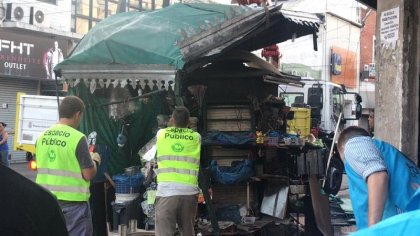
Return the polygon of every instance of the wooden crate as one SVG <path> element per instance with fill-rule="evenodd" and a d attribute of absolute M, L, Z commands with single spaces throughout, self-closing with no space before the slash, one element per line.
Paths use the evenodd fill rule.
<path fill-rule="evenodd" d="M 212 197 L 213 195 L 213 200 L 215 204 L 235 204 L 242 205 L 246 206 L 247 200 L 247 187 L 246 183 L 242 183 L 244 184 L 236 185 L 216 185 L 212 187 L 213 192 Z M 250 183 L 250 206 L 253 206 L 254 193 L 252 183 Z"/>
<path fill-rule="evenodd" d="M 249 107 L 247 106 L 234 106 L 228 105 L 230 106 L 212 106 L 207 108 L 207 118 L 210 119 L 238 119 L 251 120 L 251 112 Z"/>
<path fill-rule="evenodd" d="M 232 161 L 240 161 L 244 160 L 248 158 L 249 150 L 247 149 L 236 149 L 230 148 L 212 147 L 208 147 L 208 155 L 212 160 L 216 160 L 219 166 L 231 166 Z"/>
<path fill-rule="evenodd" d="M 211 106 L 207 108 L 206 126 L 207 130 L 217 130 L 225 132 L 235 132 L 248 131 L 252 129 L 252 115 L 250 107 L 241 105 L 239 106 L 234 106 L 230 105 L 228 106 Z"/>

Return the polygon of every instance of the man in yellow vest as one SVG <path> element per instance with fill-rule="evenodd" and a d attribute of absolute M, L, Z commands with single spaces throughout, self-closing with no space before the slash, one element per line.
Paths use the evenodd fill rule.
<path fill-rule="evenodd" d="M 75 96 L 69 96 L 63 99 L 59 107 L 59 122 L 51 127 L 38 137 L 36 145 L 36 154 L 38 173 L 37 172 L 36 182 L 50 191 L 56 196 L 65 218 L 66 226 L 70 236 L 92 236 L 92 221 L 88 201 L 90 194 L 89 189 L 90 181 L 96 174 L 96 167 L 100 161 L 100 156 L 89 154 L 87 140 L 84 134 L 76 130 L 80 123 L 85 106 L 82 100 Z"/>
<path fill-rule="evenodd" d="M 158 131 L 157 136 L 157 154 L 158 170 L 157 179 L 158 185 L 157 189 L 155 206 L 156 218 L 156 235 L 163 236 L 173 236 L 176 230 L 176 224 L 183 236 L 194 236 L 194 224 L 197 207 L 197 202 L 199 190 L 198 185 L 198 177 L 200 161 L 201 141 L 200 135 L 187 127 L 189 123 L 189 111 L 184 107 L 178 107 L 173 111 L 170 123 L 170 127 Z"/>

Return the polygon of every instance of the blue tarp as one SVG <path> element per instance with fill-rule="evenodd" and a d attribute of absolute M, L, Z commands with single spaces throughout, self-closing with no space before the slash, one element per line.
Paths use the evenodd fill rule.
<path fill-rule="evenodd" d="M 250 144 L 255 143 L 255 134 L 252 132 L 248 132 L 232 134 L 225 133 L 217 131 L 211 131 L 204 136 L 203 141 L 204 144 L 210 144 L 231 145 L 239 145 Z"/>
<path fill-rule="evenodd" d="M 222 167 L 218 166 L 216 161 L 212 160 L 210 168 L 211 168 L 212 178 L 218 183 L 229 185 L 237 184 L 247 180 L 249 178 L 253 176 L 253 168 L 252 161 L 248 160 L 246 160 L 234 166 L 230 167 Z"/>

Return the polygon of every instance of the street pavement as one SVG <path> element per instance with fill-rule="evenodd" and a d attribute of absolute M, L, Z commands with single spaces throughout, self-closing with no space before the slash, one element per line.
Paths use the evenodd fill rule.
<path fill-rule="evenodd" d="M 28 162 L 23 162 L 19 163 L 10 163 L 10 168 L 14 170 L 25 177 L 33 181 L 35 181 L 36 175 L 37 172 L 33 170 L 29 169 Z"/>

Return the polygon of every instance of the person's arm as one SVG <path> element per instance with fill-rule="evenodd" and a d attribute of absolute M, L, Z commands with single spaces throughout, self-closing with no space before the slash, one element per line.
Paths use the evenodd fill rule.
<path fill-rule="evenodd" d="M 8 133 L 6 132 L 4 132 L 2 136 L 2 140 L 0 141 L 0 145 L 5 144 L 3 143 L 7 142 L 8 138 Z"/>
<path fill-rule="evenodd" d="M 372 174 L 367 178 L 368 194 L 368 225 L 369 227 L 377 223 L 382 220 L 385 202 L 388 196 L 388 175 L 386 171 L 379 171 L 381 172 L 376 172 Z"/>
<path fill-rule="evenodd" d="M 82 175 L 85 180 L 89 181 L 93 179 L 96 175 L 97 171 L 96 163 L 94 162 L 95 164 L 91 167 L 86 168 L 82 168 Z"/>
<path fill-rule="evenodd" d="M 95 176 L 97 171 L 96 164 L 92 159 L 90 155 L 86 138 L 86 136 L 79 141 L 76 151 L 76 155 L 80 165 L 83 178 L 88 181 L 93 179 Z"/>

